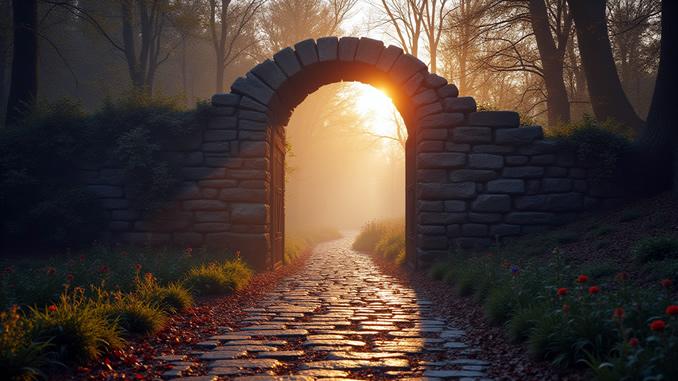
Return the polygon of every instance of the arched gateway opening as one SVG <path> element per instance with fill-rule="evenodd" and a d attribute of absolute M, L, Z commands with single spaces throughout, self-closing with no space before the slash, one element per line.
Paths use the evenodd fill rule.
<path fill-rule="evenodd" d="M 406 161 L 406 211 L 405 215 L 408 262 L 416 267 L 416 161 L 416 138 L 418 122 L 420 118 L 442 111 L 440 100 L 446 96 L 457 96 L 456 88 L 441 77 L 428 73 L 426 65 L 414 57 L 403 53 L 401 49 L 393 46 L 385 47 L 382 42 L 367 38 L 343 37 L 328 37 L 315 40 L 305 40 L 274 55 L 273 59 L 264 61 L 233 83 L 230 94 L 218 94 L 213 99 L 214 106 L 238 107 L 238 140 L 248 149 L 256 151 L 265 163 L 262 186 L 263 203 L 257 207 L 262 210 L 257 222 L 263 234 L 261 240 L 244 245 L 241 250 L 255 250 L 260 252 L 259 267 L 275 267 L 282 264 L 284 248 L 284 196 L 285 128 L 293 110 L 309 95 L 324 85 L 344 81 L 358 81 L 384 90 L 393 100 L 407 127 L 408 137 L 405 153 Z M 253 134 L 256 130 L 263 133 Z M 262 251 L 268 255 L 262 256 Z"/>

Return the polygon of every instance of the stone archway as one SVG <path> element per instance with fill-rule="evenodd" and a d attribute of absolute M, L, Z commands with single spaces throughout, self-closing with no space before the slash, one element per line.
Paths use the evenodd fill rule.
<path fill-rule="evenodd" d="M 206 129 L 174 146 L 164 154 L 180 164 L 181 188 L 163 212 L 143 217 L 129 207 L 124 181 L 107 175 L 111 170 L 106 168 L 86 173 L 87 183 L 100 198 L 111 219 L 108 235 L 112 240 L 146 244 L 206 246 L 239 250 L 244 258 L 257 269 L 272 268 L 280 263 L 283 227 L 281 176 L 284 159 L 281 144 L 291 112 L 304 98 L 323 85 L 341 81 L 359 81 L 384 89 L 388 92 L 405 121 L 409 135 L 406 153 L 408 263 L 421 267 L 459 247 L 489 246 L 500 238 L 535 232 L 575 219 L 582 210 L 618 202 L 624 196 L 623 191 L 612 179 L 600 176 L 599 164 L 584 161 L 576 155 L 572 148 L 544 138 L 540 126 L 520 126 L 518 113 L 506 111 L 476 112 L 476 103 L 472 97 L 459 97 L 457 88 L 439 76 L 429 73 L 424 63 L 400 49 L 369 38 L 329 37 L 303 41 L 274 55 L 234 82 L 230 93 L 214 95 Z"/>

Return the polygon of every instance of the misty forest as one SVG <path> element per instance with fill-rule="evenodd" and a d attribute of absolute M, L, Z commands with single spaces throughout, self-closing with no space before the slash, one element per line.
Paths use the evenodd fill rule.
<path fill-rule="evenodd" d="M 661 0 L 0 0 L 0 378 L 13 381 L 60 380 L 669 380 L 678 379 L 678 237 L 678 125 L 670 90 L 676 88 L 678 2 Z"/>

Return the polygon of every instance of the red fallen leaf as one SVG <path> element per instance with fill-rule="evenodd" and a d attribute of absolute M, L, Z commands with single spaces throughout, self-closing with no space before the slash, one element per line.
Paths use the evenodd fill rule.
<path fill-rule="evenodd" d="M 145 378 L 145 376 L 141 374 L 137 373 L 135 373 L 134 377 L 136 378 L 134 379 L 140 380 L 144 380 Z"/>
<path fill-rule="evenodd" d="M 76 372 L 81 373 L 86 373 L 90 372 L 91 369 L 87 367 L 83 367 L 81 366 L 76 368 Z"/>

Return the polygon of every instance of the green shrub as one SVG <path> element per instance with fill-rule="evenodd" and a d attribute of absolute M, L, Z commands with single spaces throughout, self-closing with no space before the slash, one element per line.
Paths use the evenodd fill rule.
<path fill-rule="evenodd" d="M 122 347 L 122 343 L 117 325 L 106 319 L 101 310 L 96 304 L 86 299 L 82 291 L 75 291 L 74 293 L 63 293 L 58 303 L 41 309 L 32 308 L 31 313 L 34 326 L 32 333 L 35 341 L 49 344 L 49 349 L 58 361 L 65 363 L 80 363 L 97 359 L 103 351 Z"/>
<path fill-rule="evenodd" d="M 448 273 L 449 269 L 449 265 L 447 263 L 443 262 L 436 262 L 431 266 L 430 271 L 430 276 L 435 280 L 443 280 Z"/>
<path fill-rule="evenodd" d="M 510 339 L 514 342 L 523 342 L 529 337 L 537 322 L 541 317 L 547 314 L 547 309 L 542 305 L 533 305 L 517 310 L 511 318 L 507 325 L 507 331 Z"/>
<path fill-rule="evenodd" d="M 171 313 L 183 311 L 192 306 L 193 300 L 189 290 L 179 283 L 171 283 L 166 286 L 160 286 L 154 276 L 150 273 L 146 273 L 143 278 L 137 276 L 136 285 L 135 296 L 149 305 L 158 306 L 163 312 Z"/>
<path fill-rule="evenodd" d="M 384 223 L 374 222 L 369 222 L 362 227 L 352 246 L 354 250 L 369 252 L 373 252 L 379 242 L 383 236 L 385 231 L 387 228 Z"/>
<path fill-rule="evenodd" d="M 229 293 L 240 289 L 246 285 L 251 276 L 251 272 L 243 262 L 238 260 L 221 263 L 212 263 L 193 268 L 188 273 L 183 284 L 193 292 L 199 295 L 208 295 Z"/>
<path fill-rule="evenodd" d="M 124 294 L 116 293 L 113 302 L 101 308 L 108 320 L 115 323 L 127 333 L 133 335 L 145 335 L 154 334 L 161 330 L 166 322 L 167 318 L 162 309 L 157 305 L 151 304 L 144 300 L 133 294 Z"/>
<path fill-rule="evenodd" d="M 645 263 L 653 261 L 658 261 L 666 259 L 674 259 L 678 258 L 678 238 L 667 236 L 662 237 L 653 237 L 641 239 L 635 243 L 632 249 L 632 254 L 639 263 Z"/>
<path fill-rule="evenodd" d="M 405 245 L 406 245 L 405 238 L 404 226 L 395 226 L 385 230 L 382 237 L 378 242 L 374 249 L 375 254 L 381 255 L 384 258 L 397 264 L 403 264 L 406 258 Z"/>
<path fill-rule="evenodd" d="M 3 376 L 12 381 L 31 381 L 40 378 L 45 378 L 39 369 L 50 362 L 45 353 L 50 343 L 46 342 L 39 343 L 32 340 L 33 322 L 25 317 L 20 315 L 16 306 L 6 311 L 0 312 L 0 368 Z"/>
<path fill-rule="evenodd" d="M 485 313 L 491 323 L 496 325 L 505 324 L 509 319 L 515 307 L 516 299 L 515 290 L 509 287 L 503 287 L 499 288 L 496 288 L 491 291 L 488 296 L 485 305 Z"/>

